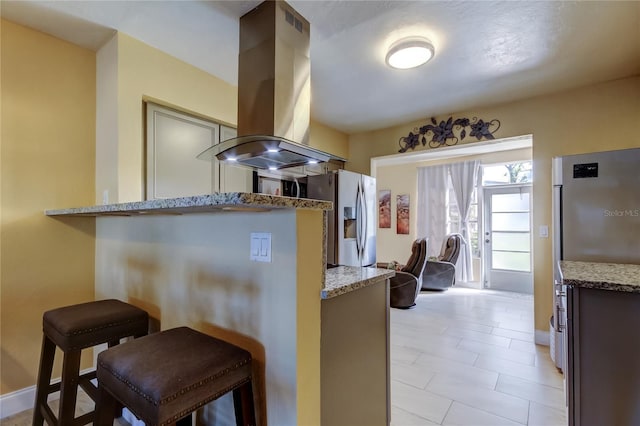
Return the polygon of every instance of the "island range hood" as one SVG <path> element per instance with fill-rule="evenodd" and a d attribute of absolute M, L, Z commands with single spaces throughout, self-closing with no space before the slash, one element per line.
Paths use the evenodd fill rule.
<path fill-rule="evenodd" d="M 310 115 L 310 24 L 286 2 L 267 0 L 240 18 L 238 94 L 238 137 L 224 141 L 200 153 L 197 158 L 205 160 L 217 159 L 257 169 L 275 170 L 284 168 L 343 159 L 308 146 Z"/>

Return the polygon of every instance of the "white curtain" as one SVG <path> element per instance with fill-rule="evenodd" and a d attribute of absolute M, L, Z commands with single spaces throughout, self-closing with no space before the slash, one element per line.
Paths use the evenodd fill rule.
<path fill-rule="evenodd" d="M 456 279 L 463 281 L 473 281 L 473 276 L 472 257 L 470 241 L 470 232 L 468 224 L 469 213 L 469 209 L 472 199 L 472 194 L 477 181 L 478 172 L 480 165 L 480 161 L 467 161 L 459 163 L 451 164 L 448 167 L 454 192 L 460 215 L 459 229 L 464 239 L 460 254 L 458 260 L 456 270 Z"/>
<path fill-rule="evenodd" d="M 447 183 L 447 165 L 438 165 L 418 168 L 418 173 L 417 192 L 418 196 L 417 225 L 417 238 L 428 237 L 428 249 L 427 251 L 429 256 L 439 256 L 442 244 L 447 232 L 447 207 L 446 203 Z"/>

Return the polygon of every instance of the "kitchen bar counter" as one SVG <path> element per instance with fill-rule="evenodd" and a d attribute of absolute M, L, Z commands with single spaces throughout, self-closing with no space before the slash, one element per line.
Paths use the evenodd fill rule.
<path fill-rule="evenodd" d="M 223 193 L 171 199 L 145 201 L 45 211 L 51 220 L 60 220 L 62 226 L 74 226 L 74 218 L 88 216 L 95 222 L 95 294 L 97 299 L 114 298 L 129 302 L 148 311 L 160 330 L 185 325 L 243 347 L 251 352 L 256 366 L 254 391 L 258 402 L 257 424 L 310 424 L 323 426 L 334 424 L 362 424 L 388 426 L 390 413 L 389 362 L 389 279 L 395 271 L 373 268 L 341 267 L 326 270 L 327 211 L 334 207 L 331 202 L 247 193 Z M 253 233 L 271 234 L 271 258 L 269 262 L 251 261 Z M 214 403 L 208 410 L 227 410 L 228 405 Z M 358 366 L 346 363 L 344 359 L 359 359 Z"/>
<path fill-rule="evenodd" d="M 332 210 L 332 202 L 250 193 L 217 193 L 198 196 L 101 205 L 44 211 L 47 216 L 125 216 L 148 215 L 178 215 L 194 213 L 207 213 L 225 211 L 245 211 L 252 212 L 269 211 L 273 209 L 299 209 Z M 370 285 L 389 278 L 394 275 L 393 271 L 384 269 L 352 267 L 342 267 L 329 269 L 326 273 L 324 286 L 321 292 L 321 298 L 326 299 L 338 296 Z"/>
<path fill-rule="evenodd" d="M 632 264 L 621 264 L 569 261 L 560 261 L 560 267 L 562 272 L 564 284 L 578 287 L 634 293 L 640 293 L 640 265 Z"/>
<path fill-rule="evenodd" d="M 244 193 L 232 192 L 230 193 L 217 193 L 187 197 L 141 201 L 52 210 L 46 210 L 45 214 L 49 216 L 130 216 L 148 214 L 165 214 L 169 215 L 223 211 L 268 211 L 274 209 L 299 209 L 332 210 L 332 202 L 252 193 Z"/>
<path fill-rule="evenodd" d="M 390 278 L 395 275 L 395 271 L 387 269 L 383 269 L 371 267 L 357 267 L 342 266 L 329 269 L 326 272 L 324 287 L 321 293 L 321 299 L 327 299 L 332 298 L 376 283 Z"/>

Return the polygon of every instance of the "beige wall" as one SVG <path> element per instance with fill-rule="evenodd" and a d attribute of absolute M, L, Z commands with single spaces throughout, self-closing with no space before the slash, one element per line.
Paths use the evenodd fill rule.
<path fill-rule="evenodd" d="M 44 209 L 92 204 L 94 199 L 95 129 L 95 53 L 2 19 L 1 38 L 1 101 L 2 105 L 1 166 L 1 294 L 1 393 L 5 394 L 34 384 L 37 372 L 42 332 L 42 315 L 44 310 L 94 299 L 94 223 L 93 219 L 57 220 L 43 216 Z"/>
<path fill-rule="evenodd" d="M 417 168 L 430 165 L 445 164 L 464 161 L 477 160 L 484 164 L 523 160 L 531 160 L 531 149 L 520 149 L 470 156 L 462 156 L 449 159 L 441 159 L 428 161 L 410 162 L 400 165 L 377 167 L 375 171 L 377 190 L 390 190 L 392 195 L 391 204 L 391 228 L 377 228 L 377 258 L 379 262 L 388 262 L 394 260 L 404 264 L 410 255 L 412 241 L 418 238 L 417 231 Z M 396 196 L 401 194 L 410 194 L 410 234 L 396 234 Z M 437 242 L 429 248 L 430 253 L 437 254 L 440 250 L 441 242 Z"/>
<path fill-rule="evenodd" d="M 235 126 L 237 110 L 237 88 L 199 69 L 177 59 L 122 33 L 118 34 L 98 52 L 98 110 L 97 125 L 100 130 L 97 140 L 97 151 L 104 154 L 98 167 L 96 186 L 97 203 L 101 201 L 104 190 L 108 190 L 111 202 L 137 201 L 144 198 L 144 119 L 143 100 L 149 100 L 206 118 Z M 311 122 L 310 145 L 344 157 L 348 156 L 348 140 L 346 135 L 317 122 Z M 115 86 L 117 96 L 113 96 Z"/>
<path fill-rule="evenodd" d="M 541 97 L 464 112 L 456 113 L 455 117 L 478 117 L 486 120 L 497 119 L 501 120 L 501 127 L 495 136 L 502 138 L 533 134 L 533 163 L 534 183 L 533 188 L 534 268 L 535 330 L 548 331 L 548 320 L 552 312 L 552 269 L 551 238 L 536 237 L 539 225 L 551 225 L 551 159 L 555 156 L 636 147 L 640 147 L 640 137 L 638 133 L 638 123 L 640 119 L 640 77 L 636 76 Z M 399 148 L 398 140 L 416 126 L 424 124 L 424 120 L 377 131 L 350 135 L 350 169 L 369 173 L 370 157 L 396 154 Z"/>
<path fill-rule="evenodd" d="M 116 138 L 103 136 L 97 140 L 97 151 L 111 153 L 105 159 L 96 183 L 97 195 L 101 195 L 106 188 L 111 202 L 137 201 L 144 198 L 144 100 L 148 99 L 205 117 L 212 118 L 225 123 L 234 124 L 236 114 L 236 87 L 122 33 L 117 33 L 114 38 L 98 52 L 98 73 L 103 78 L 98 83 L 98 128 L 112 127 L 117 129 Z M 108 90 L 100 91 L 101 85 L 113 85 L 113 80 L 117 89 L 117 100 Z M 103 122 L 110 123 L 103 126 Z"/>
<path fill-rule="evenodd" d="M 310 126 L 310 138 L 309 145 L 315 148 L 335 155 L 347 159 L 349 158 L 349 139 L 348 135 L 325 125 L 319 122 L 312 120 Z"/>

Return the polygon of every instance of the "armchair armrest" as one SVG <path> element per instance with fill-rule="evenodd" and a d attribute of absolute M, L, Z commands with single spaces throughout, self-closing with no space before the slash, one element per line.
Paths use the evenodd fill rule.
<path fill-rule="evenodd" d="M 441 261 L 427 261 L 427 262 L 423 276 L 422 285 L 422 289 L 428 289 L 443 290 L 453 285 L 455 278 L 455 267 L 452 263 Z"/>
<path fill-rule="evenodd" d="M 396 271 L 396 275 L 390 278 L 390 288 L 400 287 L 408 284 L 412 284 L 417 285 L 417 278 L 409 273 L 400 271 Z"/>

